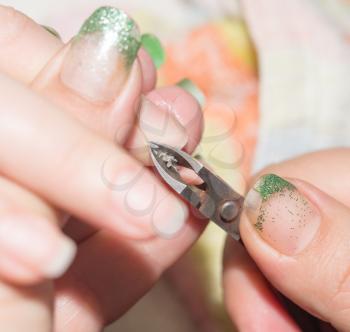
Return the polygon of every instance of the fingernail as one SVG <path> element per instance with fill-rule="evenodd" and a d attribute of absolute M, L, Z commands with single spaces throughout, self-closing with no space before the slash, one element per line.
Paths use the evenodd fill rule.
<path fill-rule="evenodd" d="M 135 22 L 125 12 L 113 7 L 100 7 L 85 21 L 78 34 L 73 40 L 69 51 L 64 61 L 61 73 L 61 79 L 65 85 L 90 101 L 97 102 L 109 102 L 113 101 L 127 79 L 132 65 L 137 55 L 138 50 L 140 46 L 140 35 L 139 30 Z"/>
<path fill-rule="evenodd" d="M 161 66 L 165 61 L 165 54 L 164 50 L 160 41 L 155 35 L 151 34 L 143 34 L 141 37 L 141 42 L 142 46 L 146 51 L 152 59 L 154 64 L 156 68 L 160 68 Z"/>
<path fill-rule="evenodd" d="M 133 132 L 125 146 L 133 156 L 146 165 L 152 165 L 149 147 L 149 142 L 152 141 L 169 145 L 182 149 L 188 143 L 188 136 L 186 130 L 169 110 L 163 107 L 161 108 L 145 97 L 143 97 L 139 114 L 139 124 Z"/>
<path fill-rule="evenodd" d="M 42 27 L 54 36 L 58 38 L 59 39 L 61 39 L 61 37 L 59 33 L 52 27 L 44 25 L 41 25 Z"/>
<path fill-rule="evenodd" d="M 269 174 L 261 177 L 247 195 L 245 201 L 246 212 L 250 221 L 263 240 L 264 240 L 272 247 L 283 254 L 290 255 L 298 254 L 308 246 L 317 232 L 320 224 L 321 218 L 317 208 L 291 183 L 274 174 Z"/>
<path fill-rule="evenodd" d="M 177 202 L 177 204 L 172 204 L 173 199 L 170 195 L 159 202 L 155 209 L 152 219 L 153 226 L 155 231 L 160 237 L 167 238 L 171 238 L 178 234 L 184 226 L 186 221 L 188 217 L 188 209 L 186 205 L 180 201 Z"/>
<path fill-rule="evenodd" d="M 64 274 L 64 273 L 68 268 L 71 264 L 75 257 L 77 248 L 75 243 L 69 237 L 62 236 L 57 247 L 57 251 L 48 265 L 44 269 L 44 271 L 48 277 L 53 278 L 57 278 Z"/>
<path fill-rule="evenodd" d="M 152 141 L 167 144 L 179 148 L 183 148 L 186 144 L 188 140 L 188 136 L 185 129 L 171 112 L 168 110 L 161 109 L 152 102 L 146 98 L 143 98 L 142 105 L 139 116 L 139 125 L 142 132 L 148 141 Z"/>
<path fill-rule="evenodd" d="M 33 270 L 48 278 L 56 278 L 62 275 L 73 261 L 76 251 L 76 245 L 72 240 L 62 234 L 51 224 L 49 220 L 38 218 L 34 218 L 27 216 L 4 216 L 0 218 L 0 244 L 1 252 L 24 264 Z"/>
<path fill-rule="evenodd" d="M 196 99 L 200 106 L 204 106 L 206 99 L 204 94 L 201 90 L 194 82 L 189 79 L 186 78 L 178 82 L 176 85 L 182 88 L 190 94 Z"/>

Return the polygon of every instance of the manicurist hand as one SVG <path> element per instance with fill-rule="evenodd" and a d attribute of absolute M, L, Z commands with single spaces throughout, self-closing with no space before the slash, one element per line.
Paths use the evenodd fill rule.
<path fill-rule="evenodd" d="M 191 96 L 177 87 L 155 88 L 156 74 L 152 61 L 140 45 L 140 36 L 136 23 L 121 11 L 110 7 L 100 8 L 85 22 L 78 35 L 65 46 L 59 39 L 25 16 L 8 7 L 0 6 L 0 175 L 0 331 L 99 331 L 108 323 L 121 315 L 152 286 L 162 272 L 186 251 L 199 235 L 204 225 L 190 220 L 186 205 L 176 197 L 145 167 L 149 162 L 147 142 L 151 140 L 163 142 L 193 151 L 201 136 L 202 120 L 199 106 Z M 75 257 L 69 271 L 64 273 Z"/>
<path fill-rule="evenodd" d="M 230 315 L 240 331 L 333 331 L 331 325 L 336 329 L 342 331 L 350 331 L 350 177 L 349 169 L 350 161 L 350 149 L 343 148 L 313 153 L 265 168 L 256 179 L 247 196 L 240 226 L 241 236 L 249 256 L 242 246 L 229 240 L 225 252 L 224 284 L 226 304 Z M 298 308 L 285 298 L 290 300 L 301 308 Z"/>

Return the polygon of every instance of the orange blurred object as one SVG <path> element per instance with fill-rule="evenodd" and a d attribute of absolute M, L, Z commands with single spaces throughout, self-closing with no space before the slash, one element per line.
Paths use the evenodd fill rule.
<path fill-rule="evenodd" d="M 245 48 L 251 47 L 249 41 L 244 44 L 239 42 L 234 48 L 233 44 L 237 43 L 237 38 L 230 43 L 230 38 L 235 38 L 238 34 L 230 35 L 229 31 L 240 28 L 242 39 L 247 38 L 242 27 L 243 23 L 239 21 L 235 23 L 224 21 L 203 26 L 192 31 L 183 39 L 167 46 L 167 59 L 160 71 L 161 80 L 167 84 L 173 84 L 184 78 L 188 78 L 200 88 L 206 97 L 206 102 L 204 106 L 204 114 L 206 123 L 213 123 L 231 131 L 232 149 L 237 145 L 235 141 L 240 142 L 244 149 L 244 157 L 242 161 L 241 169 L 246 176 L 249 174 L 253 153 L 255 147 L 258 121 L 258 111 L 257 104 L 258 96 L 256 67 L 254 59 L 251 54 L 254 50 L 241 50 Z M 203 138 L 204 142 L 207 136 L 212 134 L 205 132 Z M 236 150 L 231 152 L 236 155 Z M 231 127 L 234 122 L 234 128 Z"/>

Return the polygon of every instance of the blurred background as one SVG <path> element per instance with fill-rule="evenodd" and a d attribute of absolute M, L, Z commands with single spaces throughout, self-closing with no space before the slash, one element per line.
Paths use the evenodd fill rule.
<path fill-rule="evenodd" d="M 142 33 L 154 33 L 160 38 L 165 48 L 165 59 L 159 69 L 159 86 L 183 82 L 203 106 L 205 129 L 201 145 L 196 152 L 220 175 L 228 181 L 237 191 L 244 192 L 247 180 L 251 172 L 265 165 L 297 154 L 322 148 L 340 145 L 350 145 L 350 121 L 343 121 L 350 109 L 350 0 L 160 0 L 126 0 L 104 1 L 62 0 L 55 2 L 40 0 L 8 0 L 1 3 L 15 7 L 42 24 L 54 27 L 66 42 L 75 35 L 85 18 L 98 6 L 111 5 L 125 9 L 139 22 Z M 159 283 L 123 317 L 105 330 L 111 332 L 153 331 L 200 332 L 234 331 L 234 327 L 227 317 L 222 302 L 221 277 L 221 259 L 225 236 L 222 231 L 211 224 L 194 248 L 163 276 Z"/>

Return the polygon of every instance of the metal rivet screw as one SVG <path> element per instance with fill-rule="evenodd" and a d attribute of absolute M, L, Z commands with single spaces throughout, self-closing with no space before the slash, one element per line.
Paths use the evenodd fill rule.
<path fill-rule="evenodd" d="M 239 212 L 239 209 L 237 204 L 233 201 L 226 201 L 221 207 L 220 215 L 223 221 L 226 222 L 230 222 L 234 220 L 237 216 Z"/>

